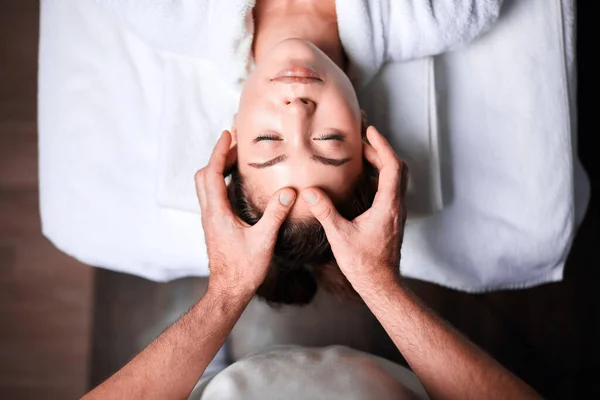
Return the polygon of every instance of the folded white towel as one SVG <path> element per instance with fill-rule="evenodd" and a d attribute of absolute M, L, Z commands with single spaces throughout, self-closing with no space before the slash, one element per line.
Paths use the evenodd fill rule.
<path fill-rule="evenodd" d="M 481 40 L 465 49 L 442 56 L 436 62 L 442 162 L 445 207 L 443 212 L 426 219 L 411 222 L 404 242 L 402 268 L 405 275 L 420 278 L 424 276 L 450 287 L 472 291 L 525 287 L 562 279 L 564 265 L 577 225 L 583 217 L 589 196 L 589 186 L 576 154 L 574 138 L 576 134 L 573 35 L 573 2 L 557 0 L 519 0 L 507 2 L 497 26 Z"/>

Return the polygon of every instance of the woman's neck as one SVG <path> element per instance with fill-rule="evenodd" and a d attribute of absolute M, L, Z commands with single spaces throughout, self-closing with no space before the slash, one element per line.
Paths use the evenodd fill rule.
<path fill-rule="evenodd" d="M 309 41 L 318 47 L 332 59 L 340 68 L 344 69 L 345 61 L 344 53 L 339 36 L 335 5 L 335 0 L 256 0 L 256 4 L 253 10 L 253 14 L 255 25 L 254 39 L 252 48 L 255 60 L 258 63 L 268 51 L 281 41 L 291 38 L 297 38 Z"/>

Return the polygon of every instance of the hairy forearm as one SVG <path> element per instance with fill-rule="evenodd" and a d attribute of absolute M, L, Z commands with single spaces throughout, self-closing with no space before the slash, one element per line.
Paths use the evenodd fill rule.
<path fill-rule="evenodd" d="M 366 282 L 354 286 L 381 323 L 433 399 L 476 399 L 513 398 L 538 399 L 538 395 L 527 385 L 509 372 L 493 359 L 457 332 L 448 324 L 439 318 L 419 301 L 417 297 L 395 280 L 391 279 L 388 283 Z"/>
<path fill-rule="evenodd" d="M 185 399 L 189 394 L 209 363 L 223 344 L 231 330 L 252 297 L 253 293 L 228 294 L 212 290 L 209 284 L 209 289 L 202 299 L 196 304 L 179 320 L 164 332 L 125 366 L 110 378 L 87 395 L 84 399 Z"/>

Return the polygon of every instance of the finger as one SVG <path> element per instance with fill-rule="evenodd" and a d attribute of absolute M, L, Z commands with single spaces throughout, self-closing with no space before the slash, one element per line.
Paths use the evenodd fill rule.
<path fill-rule="evenodd" d="M 196 191 L 200 206 L 202 217 L 228 216 L 232 215 L 231 205 L 227 196 L 227 192 L 224 180 L 221 179 L 211 183 L 211 177 L 212 173 L 205 168 L 204 168 L 196 172 L 195 177 L 195 181 Z"/>
<path fill-rule="evenodd" d="M 369 126 L 367 130 L 367 138 L 374 149 L 376 150 L 378 158 L 380 159 L 382 166 L 393 164 L 398 161 L 398 159 L 393 149 L 389 143 L 377 130 L 374 126 Z"/>
<path fill-rule="evenodd" d="M 255 230 L 268 240 L 272 240 L 274 241 L 281 225 L 288 215 L 296 199 L 296 192 L 290 188 L 283 188 L 276 192 L 270 199 L 260 220 L 251 229 Z"/>
<path fill-rule="evenodd" d="M 232 213 L 231 206 L 227 196 L 227 191 L 224 178 L 224 172 L 226 168 L 231 168 L 235 162 L 236 156 L 236 147 L 231 145 L 231 134 L 227 131 L 223 131 L 212 152 L 208 165 L 196 174 L 196 185 L 203 215 L 217 216 L 215 215 L 228 216 Z"/>
<path fill-rule="evenodd" d="M 408 166 L 403 160 L 398 160 L 398 164 L 384 166 L 379 173 L 378 188 L 373 203 L 373 208 L 379 208 L 388 209 L 391 207 L 398 208 L 401 203 L 403 203 L 407 189 L 407 181 Z"/>
<path fill-rule="evenodd" d="M 237 161 L 237 144 L 231 146 L 231 136 L 228 131 L 224 131 L 221 137 L 216 144 L 207 167 L 206 190 L 206 196 L 211 205 L 215 205 L 219 210 L 226 211 L 231 209 L 229 201 L 227 199 L 227 191 L 225 181 L 225 176 L 229 174 Z"/>
<path fill-rule="evenodd" d="M 344 229 L 345 224 L 346 225 L 351 223 L 340 215 L 329 197 L 321 190 L 317 188 L 310 188 L 302 190 L 301 194 L 304 201 L 308 206 L 310 211 L 316 219 L 320 222 L 324 229 L 328 238 L 331 238 L 339 233 L 340 230 Z"/>
<path fill-rule="evenodd" d="M 205 208 L 208 213 L 215 214 L 217 213 L 225 216 L 229 216 L 233 213 L 230 201 L 229 201 L 226 184 L 223 176 L 217 176 L 213 173 L 208 173 L 205 182 L 204 190 L 205 194 L 206 202 Z"/>
<path fill-rule="evenodd" d="M 194 178 L 197 196 L 202 210 L 205 207 L 206 201 L 206 194 L 204 181 L 205 179 L 205 168 L 199 170 L 195 173 Z"/>
<path fill-rule="evenodd" d="M 368 143 L 363 143 L 363 151 L 365 159 L 379 171 L 380 171 L 383 165 L 382 166 L 381 160 L 380 160 L 376 150 L 373 147 L 373 146 Z"/>
<path fill-rule="evenodd" d="M 207 168 L 213 171 L 217 172 L 221 174 L 225 171 L 228 158 L 230 151 L 232 138 L 230 132 L 226 130 L 222 132 L 222 133 L 214 148 L 208 163 Z"/>
<path fill-rule="evenodd" d="M 377 154 L 380 163 L 379 172 L 379 180 L 377 193 L 374 202 L 374 206 L 383 207 L 391 207 L 400 197 L 400 186 L 402 170 L 405 164 L 397 157 L 388 141 L 371 125 L 367 130 L 367 137 Z M 374 156 L 371 152 L 369 156 Z"/>
<path fill-rule="evenodd" d="M 237 162 L 237 144 L 235 144 L 229 149 L 226 157 L 225 166 L 223 170 L 223 175 L 226 176 L 230 174 L 233 168 Z"/>

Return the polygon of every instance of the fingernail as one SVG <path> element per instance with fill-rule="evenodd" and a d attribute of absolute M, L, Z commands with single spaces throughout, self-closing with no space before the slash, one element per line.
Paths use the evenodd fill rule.
<path fill-rule="evenodd" d="M 291 203 L 294 197 L 289 191 L 282 191 L 279 196 L 279 200 L 282 205 L 287 206 Z"/>
<path fill-rule="evenodd" d="M 317 199 L 317 197 L 315 193 L 311 191 L 307 192 L 304 192 L 302 195 L 304 200 L 308 205 L 312 205 L 316 203 Z"/>

